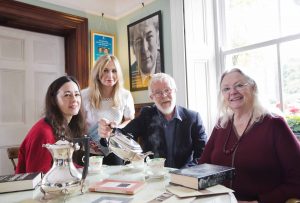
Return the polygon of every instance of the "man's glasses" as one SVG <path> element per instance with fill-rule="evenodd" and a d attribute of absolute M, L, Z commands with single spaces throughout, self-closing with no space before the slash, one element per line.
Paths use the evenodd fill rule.
<path fill-rule="evenodd" d="M 162 98 L 164 96 L 168 96 L 172 93 L 174 89 L 167 88 L 165 89 L 160 91 L 156 91 L 151 94 L 156 98 Z"/>
<path fill-rule="evenodd" d="M 244 89 L 245 87 L 249 85 L 249 83 L 243 83 L 245 84 L 239 83 L 236 84 L 231 87 L 225 87 L 221 89 L 222 93 L 225 94 L 230 92 L 232 88 L 233 89 L 237 91 L 240 91 Z"/>

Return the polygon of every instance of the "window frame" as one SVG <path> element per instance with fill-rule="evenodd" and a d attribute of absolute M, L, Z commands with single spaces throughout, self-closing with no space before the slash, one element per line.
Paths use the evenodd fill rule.
<path fill-rule="evenodd" d="M 218 71 L 219 75 L 218 78 L 220 78 L 222 73 L 226 70 L 225 63 L 227 55 L 237 54 L 248 51 L 252 51 L 257 49 L 266 47 L 271 46 L 276 46 L 277 60 L 277 68 L 276 73 L 279 80 L 278 88 L 276 90 L 279 96 L 279 102 L 282 104 L 284 103 L 283 92 L 282 76 L 281 74 L 282 70 L 281 63 L 281 57 L 280 44 L 293 41 L 294 40 L 300 40 L 300 31 L 299 33 L 276 38 L 265 41 L 254 43 L 236 48 L 225 48 L 225 43 L 227 38 L 226 35 L 226 30 L 225 9 L 225 5 L 224 0 L 215 0 L 214 12 L 216 17 L 215 21 L 216 25 L 216 37 L 217 35 L 216 44 L 217 49 L 216 51 L 216 55 L 219 67 L 217 66 Z M 284 110 L 282 105 L 279 107 L 282 112 Z"/>

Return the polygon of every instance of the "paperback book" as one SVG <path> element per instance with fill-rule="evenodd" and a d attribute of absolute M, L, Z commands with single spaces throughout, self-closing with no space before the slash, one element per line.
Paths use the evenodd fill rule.
<path fill-rule="evenodd" d="M 103 196 L 99 198 L 92 202 L 93 203 L 128 203 L 133 199 L 131 198 L 117 197 Z"/>
<path fill-rule="evenodd" d="M 175 185 L 168 185 L 166 189 L 173 194 L 180 198 L 195 197 L 201 197 L 215 195 L 224 194 L 234 192 L 233 190 L 222 185 L 218 184 L 219 185 L 212 186 L 205 189 L 199 190 L 192 189 L 187 187 Z"/>
<path fill-rule="evenodd" d="M 94 192 L 101 192 L 114 193 L 129 194 L 131 195 L 136 193 L 142 189 L 145 185 L 145 182 L 141 181 L 130 181 L 122 180 L 106 179 L 102 180 L 104 181 L 100 181 L 95 183 L 90 186 L 89 187 L 89 191 Z"/>
<path fill-rule="evenodd" d="M 170 171 L 170 182 L 174 184 L 180 185 L 198 190 L 204 189 L 215 185 L 220 184 L 226 180 L 230 180 L 234 177 L 234 173 L 235 169 L 231 167 L 217 165 L 209 164 L 201 164 L 199 165 L 198 165 L 187 168 Z"/>
<path fill-rule="evenodd" d="M 0 193 L 13 192 L 17 191 L 30 190 L 34 189 L 39 183 L 40 182 L 42 178 L 42 174 L 40 173 L 23 173 L 25 174 L 6 175 L 4 175 L 0 176 Z"/>

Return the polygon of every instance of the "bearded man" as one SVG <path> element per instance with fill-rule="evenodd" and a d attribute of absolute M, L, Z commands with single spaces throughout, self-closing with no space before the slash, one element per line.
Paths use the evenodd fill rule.
<path fill-rule="evenodd" d="M 197 164 L 197 160 L 201 155 L 207 140 L 207 136 L 200 116 L 198 112 L 192 111 L 178 105 L 176 105 L 176 85 L 174 80 L 170 75 L 163 73 L 155 73 L 151 78 L 148 89 L 150 99 L 154 102 L 154 105 L 145 107 L 141 110 L 140 115 L 131 121 L 128 125 L 123 128 L 124 131 L 133 135 L 135 140 L 139 139 L 141 145 L 144 152 L 151 151 L 154 153 L 154 157 L 166 158 L 165 167 L 179 168 L 188 167 Z M 99 123 L 99 134 L 104 137 L 108 138 L 111 134 L 112 130 L 110 126 L 114 124 L 106 119 L 101 119 Z"/>

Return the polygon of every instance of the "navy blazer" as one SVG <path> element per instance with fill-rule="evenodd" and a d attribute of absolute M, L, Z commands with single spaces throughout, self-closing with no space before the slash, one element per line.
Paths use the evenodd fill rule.
<path fill-rule="evenodd" d="M 207 136 L 200 116 L 198 112 L 192 111 L 182 107 L 176 106 L 179 114 L 183 121 L 177 121 L 174 138 L 173 154 L 174 158 L 174 165 L 166 167 L 180 168 L 196 164 L 202 153 L 207 140 Z M 151 151 L 154 153 L 154 157 L 161 157 L 166 158 L 167 152 L 167 147 L 163 128 L 162 123 L 160 120 L 158 111 L 157 107 L 155 105 L 142 108 L 140 115 L 134 119 L 126 126 L 123 129 L 125 132 L 133 134 L 136 141 L 139 137 L 139 142 L 142 147 L 144 152 Z"/>

